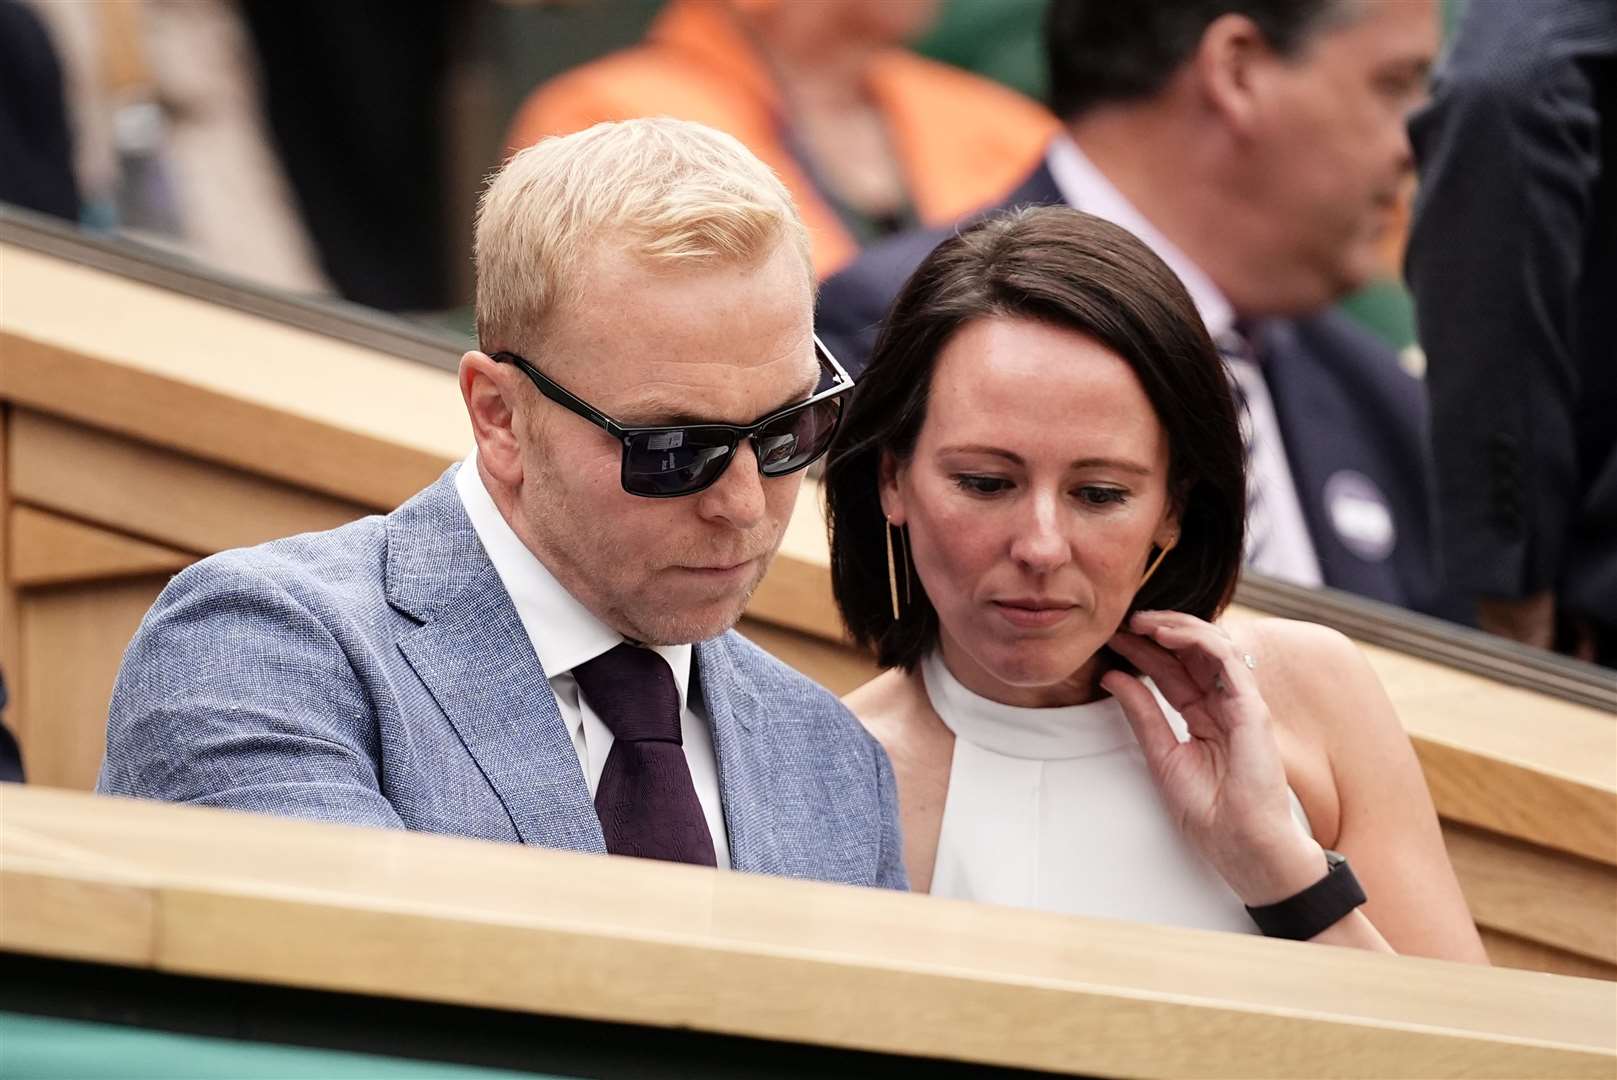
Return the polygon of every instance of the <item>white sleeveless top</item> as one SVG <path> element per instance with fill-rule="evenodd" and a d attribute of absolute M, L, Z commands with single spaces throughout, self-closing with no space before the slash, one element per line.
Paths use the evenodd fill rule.
<path fill-rule="evenodd" d="M 937 651 L 922 661 L 924 683 L 935 711 L 956 737 L 931 894 L 1078 915 L 1249 933 L 1257 933 L 1239 898 L 1180 833 L 1157 789 L 1119 703 L 1112 698 L 1070 707 L 1024 708 L 997 703 L 969 691 L 949 671 Z M 1151 686 L 1179 740 L 1189 738 L 1183 720 Z M 1309 832 L 1307 819 L 1293 792 L 1292 807 L 1299 826 Z"/>

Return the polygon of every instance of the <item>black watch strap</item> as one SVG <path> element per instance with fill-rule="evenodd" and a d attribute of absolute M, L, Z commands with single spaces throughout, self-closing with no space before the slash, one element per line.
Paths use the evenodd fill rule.
<path fill-rule="evenodd" d="M 1327 872 L 1319 881 L 1290 897 L 1272 904 L 1245 908 L 1265 936 L 1297 940 L 1308 940 L 1335 924 L 1367 900 L 1366 895 L 1343 855 L 1326 849 Z"/>

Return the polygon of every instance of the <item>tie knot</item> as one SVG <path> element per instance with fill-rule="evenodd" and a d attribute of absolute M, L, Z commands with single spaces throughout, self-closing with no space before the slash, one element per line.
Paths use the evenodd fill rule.
<path fill-rule="evenodd" d="M 614 739 L 629 742 L 648 741 L 682 743 L 678 691 L 671 668 L 661 655 L 652 650 L 624 642 L 572 670 L 574 676 L 594 712 L 613 733 Z"/>

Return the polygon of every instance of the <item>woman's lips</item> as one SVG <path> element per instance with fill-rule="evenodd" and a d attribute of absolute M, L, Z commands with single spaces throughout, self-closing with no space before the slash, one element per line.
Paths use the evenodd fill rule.
<path fill-rule="evenodd" d="M 1075 605 L 1061 601 L 1030 599 L 993 600 L 992 606 L 1005 620 L 1015 627 L 1027 629 L 1038 629 L 1051 627 L 1063 622 L 1075 609 Z"/>

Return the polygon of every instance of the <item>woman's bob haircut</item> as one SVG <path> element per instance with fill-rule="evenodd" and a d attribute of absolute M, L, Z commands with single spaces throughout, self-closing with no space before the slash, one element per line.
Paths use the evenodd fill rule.
<path fill-rule="evenodd" d="M 1066 207 L 1037 207 L 988 216 L 939 244 L 909 278 L 888 315 L 867 368 L 859 378 L 825 473 L 834 597 L 855 641 L 874 651 L 881 666 L 912 670 L 938 642 L 938 618 L 911 565 L 898 568 L 911 575 L 911 595 L 896 621 L 891 610 L 885 529 L 877 482 L 884 453 L 906 462 L 925 420 L 931 380 L 942 348 L 965 325 L 981 318 L 1031 319 L 1084 334 L 1107 346 L 1134 369 L 1165 431 L 1169 447 L 1169 496 L 1178 511 L 1181 538 L 1129 609 L 1173 609 L 1212 620 L 1232 596 L 1241 565 L 1246 492 L 1242 443 L 1231 387 L 1222 362 L 1186 290 L 1172 271 L 1134 235 L 1099 218 Z M 907 557 L 907 545 L 894 545 L 895 556 Z M 1072 421 L 1083 423 L 1081 406 Z"/>

